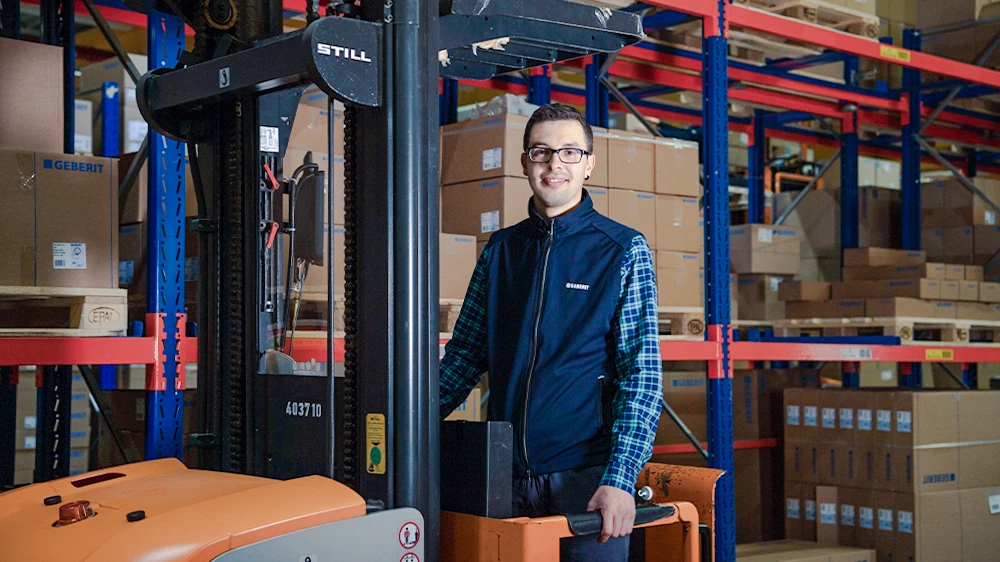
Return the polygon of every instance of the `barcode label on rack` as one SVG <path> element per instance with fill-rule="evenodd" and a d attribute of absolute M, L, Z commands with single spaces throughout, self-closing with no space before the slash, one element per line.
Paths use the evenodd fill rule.
<path fill-rule="evenodd" d="M 859 510 L 860 527 L 867 529 L 874 529 L 874 509 L 870 507 L 860 507 Z"/>
<path fill-rule="evenodd" d="M 798 426 L 800 423 L 800 411 L 799 406 L 795 405 L 789 405 L 787 408 L 787 424 L 791 426 Z"/>
<path fill-rule="evenodd" d="M 888 410 L 877 410 L 877 430 L 889 432 L 892 428 L 892 412 Z"/>
<path fill-rule="evenodd" d="M 868 431 L 872 431 L 872 410 L 868 409 L 857 409 L 857 418 L 858 422 L 857 425 L 859 430 Z"/>
<path fill-rule="evenodd" d="M 822 428 L 829 428 L 833 429 L 836 428 L 836 408 L 822 408 Z"/>
<path fill-rule="evenodd" d="M 841 349 L 841 360 L 850 361 L 869 360 L 873 357 L 871 348 L 859 347 L 845 347 Z"/>

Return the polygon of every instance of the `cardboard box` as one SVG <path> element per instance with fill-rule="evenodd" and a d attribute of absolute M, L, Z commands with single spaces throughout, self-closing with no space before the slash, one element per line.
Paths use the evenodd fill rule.
<path fill-rule="evenodd" d="M 968 281 L 976 281 L 980 282 L 984 281 L 984 273 L 983 266 L 965 265 L 965 275 L 964 279 Z"/>
<path fill-rule="evenodd" d="M 737 292 L 740 305 L 740 315 L 743 320 L 776 320 L 785 318 L 785 302 L 778 298 L 778 286 L 787 279 L 779 276 L 765 275 L 739 275 Z"/>
<path fill-rule="evenodd" d="M 790 319 L 831 318 L 839 317 L 838 312 L 838 301 L 813 302 L 803 301 L 790 301 L 785 303 L 785 318 Z"/>
<path fill-rule="evenodd" d="M 476 264 L 476 238 L 472 236 L 442 233 L 439 236 L 439 262 L 440 298 L 460 300 L 464 299 L 466 292 Z"/>
<path fill-rule="evenodd" d="M 984 303 L 1000 303 L 1000 283 L 984 282 L 979 282 L 979 294 L 978 301 Z"/>
<path fill-rule="evenodd" d="M 801 539 L 803 534 L 803 527 L 804 511 L 802 503 L 802 492 L 803 484 L 786 480 L 784 484 L 785 494 L 785 533 L 787 538 L 792 539 Z"/>
<path fill-rule="evenodd" d="M 922 213 L 922 225 L 931 228 L 939 228 L 960 227 L 978 225 L 998 225 L 996 212 L 981 198 L 975 195 L 956 179 L 943 182 L 943 204 L 939 207 L 924 207 Z M 983 176 L 972 178 L 977 187 L 993 201 L 1000 200 L 1000 181 Z"/>
<path fill-rule="evenodd" d="M 763 370 L 749 371 L 756 374 L 755 380 L 757 403 L 757 425 L 760 439 L 775 438 L 781 438 L 785 437 L 784 426 L 786 413 L 783 407 L 783 397 L 785 389 L 796 388 L 819 389 L 819 372 L 813 369 L 782 369 L 778 370 Z"/>
<path fill-rule="evenodd" d="M 902 218 L 902 205 L 900 192 L 896 190 L 869 186 L 859 188 L 859 219 L 858 246 L 864 247 L 899 248 L 902 244 L 901 230 L 895 225 L 900 225 Z"/>
<path fill-rule="evenodd" d="M 993 321 L 1000 317 L 1000 305 L 991 303 L 974 303 L 960 302 L 956 304 L 956 318 L 960 318 L 964 320 L 986 320 Z"/>
<path fill-rule="evenodd" d="M 956 264 L 974 264 L 975 260 L 974 231 L 973 227 L 958 227 L 956 228 L 945 228 L 941 229 L 942 233 L 943 255 L 943 260 Z"/>
<path fill-rule="evenodd" d="M 989 486 L 1000 486 L 1000 477 L 995 469 L 995 462 L 1000 452 L 997 444 L 1000 439 L 1000 427 L 991 423 L 983 423 L 983 419 L 993 419 L 1000 410 L 1000 392 L 985 392 L 964 391 L 955 393 L 957 401 L 958 431 L 957 441 L 965 444 L 960 449 L 960 480 L 961 488 L 979 488 Z"/>
<path fill-rule="evenodd" d="M 923 279 L 904 279 L 902 280 L 863 281 L 853 281 L 836 283 L 832 284 L 832 295 L 834 299 L 881 297 L 904 297 L 926 299 L 940 299 L 942 282 L 937 280 Z"/>
<path fill-rule="evenodd" d="M 521 156 L 524 152 L 523 139 L 528 117 L 508 113 L 503 115 L 446 125 L 441 128 L 441 184 L 447 186 L 452 184 L 465 183 L 503 176 L 523 176 L 524 172 L 521 162 Z M 443 216 L 448 216 L 447 210 Z"/>
<path fill-rule="evenodd" d="M 975 302 L 979 300 L 979 283 L 975 281 L 960 281 L 959 284 L 959 295 L 958 300 L 962 301 Z"/>
<path fill-rule="evenodd" d="M 843 259 L 844 267 L 863 266 L 896 266 L 919 265 L 926 263 L 926 255 L 921 251 L 901 250 L 886 248 L 872 248 L 845 249 L 843 253 Z"/>
<path fill-rule="evenodd" d="M 442 186 L 441 193 L 442 221 L 441 231 L 474 236 L 481 241 L 487 241 L 494 231 L 514 225 L 528 217 L 528 203 L 533 194 L 526 178 L 502 177 L 452 185 Z M 650 204 L 649 206 L 650 222 L 654 213 Z"/>
<path fill-rule="evenodd" d="M 965 270 L 967 266 L 954 264 L 945 264 L 945 275 L 944 279 L 949 280 L 961 281 L 965 279 Z"/>
<path fill-rule="evenodd" d="M 865 315 L 872 318 L 903 317 L 911 317 L 932 318 L 936 317 L 933 303 L 914 298 L 897 297 L 865 299 Z"/>
<path fill-rule="evenodd" d="M 833 486 L 816 486 L 816 499 L 818 512 L 817 525 L 817 543 L 837 545 L 839 540 L 838 519 L 838 507 L 837 488 Z"/>
<path fill-rule="evenodd" d="M 93 134 L 93 142 L 95 147 L 103 146 L 103 135 L 101 102 L 104 82 L 113 82 L 117 87 L 119 114 L 119 154 L 137 152 L 148 131 L 148 126 L 138 107 L 135 90 L 135 84 L 117 58 L 113 56 L 103 61 L 97 62 L 82 68 L 79 80 L 79 97 L 91 101 L 94 107 Z M 130 58 L 140 75 L 145 74 L 148 69 L 146 55 L 130 54 Z"/>
<path fill-rule="evenodd" d="M 815 486 L 802 485 L 802 503 L 804 512 L 802 538 L 807 541 L 816 541 L 817 537 L 817 528 L 818 512 L 816 490 Z"/>
<path fill-rule="evenodd" d="M 673 195 L 696 198 L 701 196 L 702 189 L 700 184 L 699 171 L 699 148 L 697 143 L 675 139 L 668 139 L 656 138 L 655 143 L 655 191 L 660 194 Z"/>
<path fill-rule="evenodd" d="M 695 253 L 701 253 L 704 237 L 698 198 L 677 197 L 666 195 L 655 195 L 655 202 L 656 215 L 655 219 L 656 249 Z M 637 194 L 641 204 L 646 202 L 644 194 Z M 612 197 L 617 197 L 613 192 Z"/>
<path fill-rule="evenodd" d="M 651 193 L 655 191 L 655 138 L 647 134 L 634 133 L 618 130 L 608 130 L 608 186 L 613 188 Z"/>
<path fill-rule="evenodd" d="M 876 533 L 875 529 L 876 523 L 876 506 L 875 499 L 870 490 L 856 490 L 857 504 L 857 518 L 856 545 L 861 548 L 876 548 Z"/>
<path fill-rule="evenodd" d="M 874 492 L 875 514 L 875 535 L 877 556 L 880 562 L 889 562 L 895 560 L 895 536 L 896 526 L 895 503 L 895 494 L 891 492 L 880 492 Z"/>
<path fill-rule="evenodd" d="M 8 109 L 0 114 L 0 149 L 15 149 L 29 151 L 60 152 L 64 149 L 63 66 L 63 48 L 26 41 L 4 38 L 0 38 L 0 68 L 4 68 L 4 78 L 0 83 L 0 99 Z"/>
<path fill-rule="evenodd" d="M 80 155 L 93 156 L 93 104 L 91 100 L 77 99 L 74 102 L 74 153 Z"/>
<path fill-rule="evenodd" d="M 592 127 L 593 137 L 593 153 L 595 157 L 595 166 L 587 183 L 589 185 L 605 188 L 609 187 L 609 157 L 608 152 L 609 148 L 608 135 L 608 130 L 603 128 L 596 127 Z"/>
<path fill-rule="evenodd" d="M 858 508 L 858 502 L 860 499 L 858 489 L 854 488 L 841 486 L 837 488 L 838 500 L 838 544 L 842 546 L 857 546 Z"/>
<path fill-rule="evenodd" d="M 732 272 L 740 274 L 771 274 L 798 275 L 800 260 L 800 235 L 798 229 L 754 224 L 737 226 L 730 229 L 731 261 Z"/>
<path fill-rule="evenodd" d="M 0 186 L 5 201 L 0 233 L 7 242 L 0 251 L 0 263 L 6 264 L 0 279 L 1 285 L 116 288 L 118 268 L 117 228 L 118 200 L 117 161 L 113 159 L 26 151 L 0 151 L 0 164 L 11 174 L 11 179 Z"/>
<path fill-rule="evenodd" d="M 944 259 L 944 248 L 943 231 L 940 229 L 928 229 L 924 228 L 921 232 L 921 246 L 925 252 L 928 259 L 939 260 Z"/>
<path fill-rule="evenodd" d="M 318 162 L 320 156 L 328 156 L 329 136 L 329 112 L 327 108 L 318 108 L 301 102 L 297 108 L 290 133 L 287 148 L 302 152 L 313 151 L 314 161 Z M 335 157 L 344 155 L 343 122 L 344 117 L 342 112 L 335 109 L 333 116 L 334 152 Z M 293 166 L 286 166 L 286 173 L 292 172 L 300 161 L 292 158 Z M 289 160 L 287 150 L 285 160 Z"/>
<path fill-rule="evenodd" d="M 843 281 L 900 279 L 913 278 L 923 278 L 939 280 L 945 280 L 947 269 L 944 263 L 928 263 L 920 265 L 900 266 L 867 266 L 845 267 L 842 272 Z"/>
<path fill-rule="evenodd" d="M 664 399 L 685 423 L 694 434 L 699 437 L 706 435 L 707 425 L 705 389 L 707 378 L 704 371 L 663 371 L 663 385 Z M 661 416 L 654 443 L 658 445 L 690 444 L 686 437 L 672 420 L 667 416 Z"/>
<path fill-rule="evenodd" d="M 996 254 L 1000 249 L 1000 226 L 978 226 L 973 229 L 973 246 L 974 260 L 976 264 L 984 264 Z"/>
<path fill-rule="evenodd" d="M 959 509 L 957 515 L 958 526 L 961 530 L 961 550 L 965 560 L 989 560 L 995 556 L 997 535 L 1000 531 L 1000 488 L 996 487 L 970 489 L 959 492 Z M 949 510 L 948 515 L 955 515 L 954 510 Z M 956 530 L 951 524 L 949 530 Z"/>
<path fill-rule="evenodd" d="M 786 281 L 779 284 L 778 296 L 779 300 L 786 301 L 809 301 L 816 302 L 829 300 L 831 287 L 830 283 L 811 281 Z"/>
<path fill-rule="evenodd" d="M 657 224 L 658 206 L 655 194 L 619 189 L 610 189 L 609 212 L 609 218 L 639 231 L 646 239 L 651 249 L 657 249 Z"/>
<path fill-rule="evenodd" d="M 141 223 L 146 220 L 148 209 L 148 163 L 141 168 L 137 177 L 125 200 L 120 203 L 120 224 L 125 225 Z M 135 153 L 123 154 L 118 161 L 118 178 L 124 178 L 136 155 Z"/>
<path fill-rule="evenodd" d="M 599 213 L 605 216 L 609 216 L 610 195 L 607 188 L 599 187 L 593 187 L 587 186 L 585 188 L 591 198 L 591 200 L 595 210 Z"/>
<path fill-rule="evenodd" d="M 941 281 L 939 285 L 940 288 L 939 293 L 935 298 L 954 301 L 959 300 L 960 294 L 960 283 L 957 281 Z"/>
<path fill-rule="evenodd" d="M 734 441 L 745 441 L 756 440 L 760 438 L 759 399 L 759 372 L 752 370 L 743 370 L 733 373 L 733 415 Z"/>
<path fill-rule="evenodd" d="M 700 306 L 702 300 L 703 284 L 699 274 L 699 268 L 701 264 L 701 255 L 697 254 L 663 251 L 656 251 L 656 266 L 659 306 L 664 307 L 670 306 L 693 307 Z"/>

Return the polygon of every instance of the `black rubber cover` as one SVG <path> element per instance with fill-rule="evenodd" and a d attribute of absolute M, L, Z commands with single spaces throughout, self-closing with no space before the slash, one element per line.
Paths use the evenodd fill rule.
<path fill-rule="evenodd" d="M 602 514 L 598 511 L 572 515 L 563 514 L 567 519 L 571 532 L 577 536 L 596 534 L 600 533 L 603 525 Z M 635 525 L 639 525 L 652 522 L 673 515 L 675 511 L 673 506 L 644 505 L 637 508 L 636 513 Z"/>

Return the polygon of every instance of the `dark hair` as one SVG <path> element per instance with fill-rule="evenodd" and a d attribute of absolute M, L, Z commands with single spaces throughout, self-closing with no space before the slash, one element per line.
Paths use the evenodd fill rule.
<path fill-rule="evenodd" d="M 534 125 L 539 122 L 554 121 L 576 121 L 581 125 L 584 131 L 586 139 L 586 150 L 593 153 L 593 132 L 591 126 L 580 112 L 571 106 L 558 103 L 554 103 L 542 106 L 535 110 L 529 119 L 525 129 L 523 140 L 523 149 L 527 152 L 531 131 Z"/>

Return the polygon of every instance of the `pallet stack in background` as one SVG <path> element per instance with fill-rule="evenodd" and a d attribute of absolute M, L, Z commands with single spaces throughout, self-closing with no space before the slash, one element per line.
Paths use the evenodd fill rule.
<path fill-rule="evenodd" d="M 595 169 L 585 184 L 597 211 L 642 233 L 655 254 L 660 290 L 660 307 L 698 307 L 702 301 L 702 239 L 698 148 L 696 143 L 623 131 L 594 128 Z M 528 217 L 528 204 L 532 193 L 521 163 L 524 129 L 529 117 L 516 113 L 504 112 L 442 127 L 441 202 L 443 231 L 475 236 L 481 249 L 494 231 L 511 226 Z"/>
<path fill-rule="evenodd" d="M 992 560 L 995 538 L 1000 531 L 1000 473 L 996 469 L 996 459 L 1000 457 L 1000 429 L 988 422 L 1000 409 L 1000 392 L 970 392 L 843 389 L 789 389 L 785 391 L 785 477 L 786 533 L 789 538 L 876 549 L 879 561 L 904 560 Z"/>
<path fill-rule="evenodd" d="M 735 451 L 736 526 L 738 543 L 767 541 L 783 538 L 783 456 L 784 425 L 781 405 L 784 389 L 801 387 L 818 389 L 820 384 L 819 371 L 810 369 L 785 369 L 781 370 L 738 370 L 733 373 L 733 411 L 734 441 L 744 444 Z M 698 439 L 704 439 L 707 434 L 706 391 L 706 375 L 703 364 L 665 363 L 663 377 L 665 400 Z M 661 415 L 654 445 L 669 452 L 655 454 L 652 461 L 695 466 L 708 466 L 699 453 L 679 453 L 670 451 L 691 444 L 666 413 Z"/>
<path fill-rule="evenodd" d="M 37 408 L 36 368 L 32 366 L 19 367 L 19 380 L 16 393 L 15 432 L 15 464 L 14 485 L 27 484 L 34 481 L 35 456 L 40 443 L 39 434 L 39 418 Z M 90 469 L 91 422 L 92 413 L 88 390 L 81 375 L 74 368 L 71 391 L 70 425 L 70 475 L 80 474 Z"/>
<path fill-rule="evenodd" d="M 929 259 L 958 264 L 984 266 L 1000 248 L 1000 223 L 996 211 L 957 180 L 950 179 L 923 183 L 921 191 L 922 219 L 922 246 L 927 253 Z M 1000 180 L 984 177 L 976 177 L 971 181 L 993 202 L 1000 202 Z M 986 273 L 989 279 L 996 280 L 1000 275 L 1000 267 Z"/>
<path fill-rule="evenodd" d="M 799 274 L 800 262 L 800 233 L 797 228 L 755 224 L 730 227 L 730 248 L 731 271 L 737 274 L 738 285 L 739 319 L 761 321 L 778 320 L 785 318 L 784 303 L 778 299 L 778 287 L 783 281 L 793 279 Z"/>

